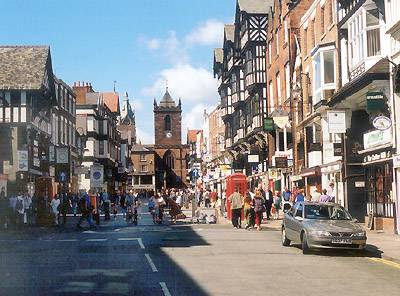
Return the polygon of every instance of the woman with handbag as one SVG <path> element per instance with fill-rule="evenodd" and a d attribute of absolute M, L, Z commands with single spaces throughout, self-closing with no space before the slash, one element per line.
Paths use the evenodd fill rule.
<path fill-rule="evenodd" d="M 254 202 L 254 208 L 256 219 L 257 230 L 261 230 L 261 225 L 263 217 L 263 212 L 265 212 L 264 200 L 263 202 L 261 191 L 258 189 L 257 189 L 255 194 L 253 204 Z"/>

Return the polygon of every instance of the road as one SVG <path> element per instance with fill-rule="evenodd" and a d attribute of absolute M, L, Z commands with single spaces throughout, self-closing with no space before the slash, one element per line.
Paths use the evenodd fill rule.
<path fill-rule="evenodd" d="M 65 229 L 35 229 L 29 232 L 0 234 L 0 295 L 152 295 L 171 296 L 184 295 L 345 295 L 353 296 L 362 295 L 400 295 L 400 265 L 390 264 L 379 258 L 372 258 L 370 254 L 331 251 L 319 252 L 305 256 L 297 246 L 287 248 L 280 246 L 280 232 L 270 229 L 259 231 L 234 230 L 228 225 L 192 225 L 186 224 L 168 225 L 153 225 L 148 213 L 142 213 L 138 226 L 127 226 L 120 216 L 116 221 L 104 223 L 94 231 L 76 231 L 73 227 L 73 220 Z"/>

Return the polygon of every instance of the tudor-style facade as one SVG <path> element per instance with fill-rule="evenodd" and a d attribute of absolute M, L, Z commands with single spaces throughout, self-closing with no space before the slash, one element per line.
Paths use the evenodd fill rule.
<path fill-rule="evenodd" d="M 225 25 L 223 46 L 222 51 L 216 48 L 214 56 L 214 73 L 220 80 L 219 92 L 221 99 L 221 113 L 225 128 L 225 153 L 221 158 L 221 162 L 224 167 L 230 162 L 230 171 L 243 171 L 256 183 L 255 176 L 266 171 L 266 141 L 263 129 L 263 122 L 265 115 L 267 93 L 266 84 L 266 58 L 267 14 L 273 1 L 261 0 L 254 1 L 238 0 L 236 7 L 235 25 Z M 260 158 L 257 163 L 250 163 L 247 155 L 256 155 Z"/>
<path fill-rule="evenodd" d="M 0 139 L 0 166 L 1 186 L 8 190 L 7 194 L 15 194 L 19 191 L 28 190 L 32 195 L 35 191 L 35 183 L 39 177 L 49 176 L 49 150 L 52 129 L 51 124 L 51 109 L 56 103 L 50 48 L 46 46 L 0 46 Z"/>

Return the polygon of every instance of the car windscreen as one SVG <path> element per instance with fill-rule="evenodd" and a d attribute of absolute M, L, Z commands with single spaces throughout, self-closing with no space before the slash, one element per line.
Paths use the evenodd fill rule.
<path fill-rule="evenodd" d="M 352 219 L 350 214 L 343 207 L 330 205 L 319 205 L 315 204 L 317 205 L 306 205 L 305 208 L 305 218 L 307 219 L 330 220 L 350 220 Z"/>

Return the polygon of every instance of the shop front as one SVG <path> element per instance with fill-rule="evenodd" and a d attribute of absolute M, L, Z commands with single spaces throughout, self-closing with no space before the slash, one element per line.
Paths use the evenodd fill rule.
<path fill-rule="evenodd" d="M 316 191 L 321 192 L 321 170 L 320 166 L 315 166 L 317 167 L 307 168 L 302 170 L 300 174 L 304 181 L 304 187 L 305 195 L 306 197 L 310 196 Z"/>

